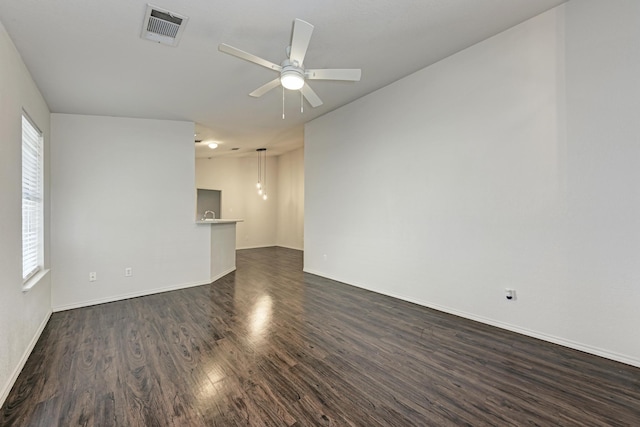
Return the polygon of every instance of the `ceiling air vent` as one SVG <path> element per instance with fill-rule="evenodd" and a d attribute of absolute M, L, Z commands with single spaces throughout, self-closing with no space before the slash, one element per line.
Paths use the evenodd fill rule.
<path fill-rule="evenodd" d="M 188 17 L 148 4 L 142 29 L 141 38 L 160 43 L 172 46 L 177 45 L 187 23 Z"/>

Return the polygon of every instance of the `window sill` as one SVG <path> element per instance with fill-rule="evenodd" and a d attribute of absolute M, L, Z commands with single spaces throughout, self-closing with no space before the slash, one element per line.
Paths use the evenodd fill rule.
<path fill-rule="evenodd" d="M 30 278 L 23 284 L 22 288 L 22 292 L 25 293 L 29 291 L 31 289 L 38 283 L 48 274 L 50 270 L 48 269 L 43 269 L 39 271 L 36 274 Z"/>

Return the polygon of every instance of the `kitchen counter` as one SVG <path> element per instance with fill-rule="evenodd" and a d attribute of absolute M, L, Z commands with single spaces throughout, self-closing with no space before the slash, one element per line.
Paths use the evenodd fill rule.
<path fill-rule="evenodd" d="M 224 224 L 242 222 L 245 220 L 241 219 L 208 219 L 206 220 L 196 220 L 197 225 L 198 224 Z"/>
<path fill-rule="evenodd" d="M 210 247 L 210 278 L 212 282 L 235 270 L 236 266 L 236 224 L 244 221 L 241 219 L 210 219 L 208 220 L 196 220 L 196 224 L 209 224 L 211 246 Z"/>

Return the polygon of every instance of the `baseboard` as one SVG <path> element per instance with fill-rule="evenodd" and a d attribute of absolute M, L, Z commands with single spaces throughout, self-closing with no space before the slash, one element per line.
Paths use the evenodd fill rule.
<path fill-rule="evenodd" d="M 236 270 L 236 266 L 234 265 L 233 267 L 215 276 L 212 276 L 209 283 L 213 282 L 219 279 Z"/>
<path fill-rule="evenodd" d="M 253 249 L 268 248 L 277 246 L 272 244 L 270 245 L 263 245 L 253 246 L 237 247 L 236 250 L 242 250 Z"/>
<path fill-rule="evenodd" d="M 238 250 L 259 249 L 264 248 L 280 247 L 282 248 L 295 250 L 299 251 L 303 251 L 303 249 L 294 247 L 281 245 L 273 244 L 273 245 L 253 246 L 243 247 L 239 247 L 235 249 Z"/>
<path fill-rule="evenodd" d="M 303 269 L 304 272 L 322 277 L 372 292 L 409 302 L 446 313 L 493 326 L 523 335 L 549 342 L 569 348 L 587 353 L 640 368 L 640 359 L 598 348 L 563 338 L 550 335 L 480 316 L 439 305 L 396 294 L 374 290 L 361 285 L 348 283 L 338 278 L 331 277 L 312 269 Z"/>
<path fill-rule="evenodd" d="M 222 273 L 219 277 L 206 281 L 196 282 L 179 284 L 161 288 L 157 288 L 143 291 L 117 295 L 80 302 L 56 306 L 52 307 L 54 312 L 58 312 L 78 308 L 101 304 L 145 296 L 182 289 L 192 287 L 206 285 L 228 273 Z M 235 268 L 229 271 L 230 272 L 236 269 Z"/>
<path fill-rule="evenodd" d="M 640 359 L 633 358 L 628 356 L 584 344 L 563 338 L 554 336 L 502 322 L 449 308 L 435 304 L 429 304 L 397 296 L 389 295 L 399 299 L 403 299 L 407 301 L 443 312 L 486 324 L 534 338 L 560 345 L 569 348 L 619 362 L 636 367 L 640 367 Z"/>
<path fill-rule="evenodd" d="M 17 379 L 33 350 L 52 314 L 51 309 L 44 318 L 22 356 L 18 364 L 12 373 L 7 383 L 3 388 L 0 394 L 0 407 L 3 405 Z"/>
<path fill-rule="evenodd" d="M 303 248 L 293 247 L 294 246 L 280 245 L 275 245 L 278 247 L 300 251 L 303 251 Z"/>

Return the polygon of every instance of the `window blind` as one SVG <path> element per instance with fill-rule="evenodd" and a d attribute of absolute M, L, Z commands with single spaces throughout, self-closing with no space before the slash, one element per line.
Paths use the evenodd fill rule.
<path fill-rule="evenodd" d="M 38 272 L 41 266 L 42 254 L 41 255 L 42 241 L 43 204 L 43 170 L 42 161 L 43 157 L 42 134 L 24 114 L 22 120 L 22 244 L 23 266 L 23 281 L 27 281 L 31 277 Z"/>

